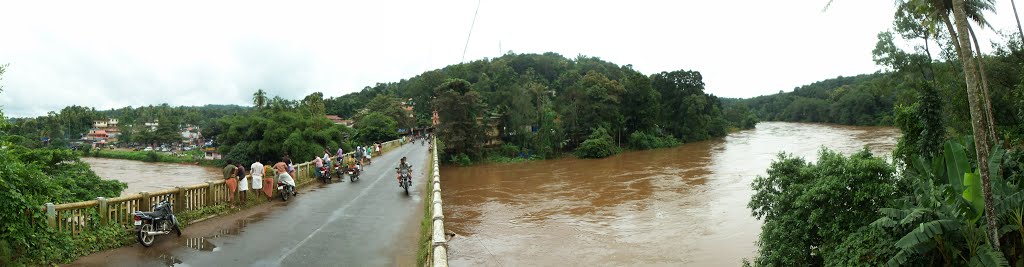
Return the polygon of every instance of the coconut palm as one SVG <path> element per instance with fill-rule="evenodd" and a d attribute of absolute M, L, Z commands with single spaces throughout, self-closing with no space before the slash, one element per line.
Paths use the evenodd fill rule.
<path fill-rule="evenodd" d="M 978 162 L 985 162 L 989 157 L 989 149 L 988 136 L 984 133 L 985 126 L 980 93 L 981 89 L 981 84 L 977 73 L 970 70 L 975 70 L 976 64 L 968 35 L 960 34 L 957 38 L 960 44 L 969 44 L 962 47 L 958 55 L 964 70 L 971 116 L 972 125 L 975 135 L 975 146 Z M 994 205 L 988 168 L 988 164 L 978 164 L 981 178 L 989 238 L 992 247 L 999 247 L 999 237 Z M 967 5 L 965 0 L 952 0 L 952 12 L 956 25 L 956 30 L 962 33 L 970 31 L 968 23 L 969 15 L 966 9 Z"/>
<path fill-rule="evenodd" d="M 267 102 L 270 100 L 266 98 L 266 92 L 262 90 L 264 89 L 260 89 L 255 91 L 257 92 L 253 94 L 253 105 L 255 105 L 257 110 L 258 109 L 263 109 L 263 106 L 266 106 Z"/>

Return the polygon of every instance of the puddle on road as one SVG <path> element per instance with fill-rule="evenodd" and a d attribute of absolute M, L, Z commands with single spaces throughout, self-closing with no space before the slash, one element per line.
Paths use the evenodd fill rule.
<path fill-rule="evenodd" d="M 252 223 L 259 222 L 266 218 L 268 212 L 261 212 L 245 218 L 236 220 L 233 224 L 226 228 L 218 229 L 216 233 L 208 236 L 188 238 L 178 242 L 182 246 L 190 248 L 194 250 L 209 252 L 217 251 L 217 246 L 210 240 L 225 236 L 232 236 L 242 234 L 245 228 Z"/>

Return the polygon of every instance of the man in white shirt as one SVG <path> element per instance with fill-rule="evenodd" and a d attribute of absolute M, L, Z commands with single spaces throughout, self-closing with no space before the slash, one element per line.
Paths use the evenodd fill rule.
<path fill-rule="evenodd" d="M 257 191 L 262 190 L 264 181 L 263 182 L 264 171 L 265 173 L 264 165 L 258 160 L 250 165 L 250 174 L 252 177 L 252 184 L 251 189 Z"/>

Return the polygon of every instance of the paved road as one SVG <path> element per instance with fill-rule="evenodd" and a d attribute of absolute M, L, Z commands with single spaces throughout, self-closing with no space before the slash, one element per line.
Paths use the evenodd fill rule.
<path fill-rule="evenodd" d="M 340 182 L 336 179 L 330 185 L 314 185 L 312 190 L 306 190 L 287 202 L 276 201 L 235 215 L 199 223 L 186 229 L 183 237 L 161 236 L 153 247 L 144 248 L 137 244 L 88 256 L 78 260 L 71 266 L 395 266 L 414 266 L 419 222 L 423 214 L 423 188 L 427 176 L 425 172 L 429 155 L 425 146 L 416 144 L 404 146 L 375 159 L 373 165 L 367 167 L 360 180 L 355 182 Z M 414 187 L 407 196 L 397 183 L 394 170 L 402 156 L 407 157 L 414 170 Z"/>

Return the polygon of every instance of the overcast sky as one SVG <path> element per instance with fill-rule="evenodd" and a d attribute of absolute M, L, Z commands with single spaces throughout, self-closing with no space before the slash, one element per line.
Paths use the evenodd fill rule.
<path fill-rule="evenodd" d="M 393 82 L 461 61 L 477 2 L 473 0 L 435 1 L 353 1 L 349 3 L 288 1 L 274 2 L 181 1 L 167 2 L 139 1 L 114 2 L 100 1 L 6 1 L 0 5 L 0 64 L 11 64 L 1 83 L 0 104 L 8 117 L 38 116 L 68 105 L 83 105 L 104 109 L 165 103 L 175 105 L 232 104 L 251 105 L 251 94 L 258 88 L 294 100 L 319 90 L 327 96 L 339 96 L 379 82 Z M 701 71 L 709 93 L 727 97 L 749 97 L 773 93 L 823 79 L 878 71 L 870 55 L 878 32 L 890 29 L 894 7 L 892 0 L 835 0 L 829 11 L 822 11 L 827 0 L 766 1 L 762 0 L 705 1 L 563 1 L 541 0 L 500 1 L 482 0 L 464 60 L 499 57 L 503 52 L 530 53 L 556 52 L 573 59 L 577 55 L 596 56 L 620 65 L 629 64 L 645 74 L 683 69 Z M 1016 29 L 1009 2 L 1000 0 L 996 13 L 988 16 L 997 29 Z M 983 45 L 988 48 L 990 33 L 980 33 Z"/>

